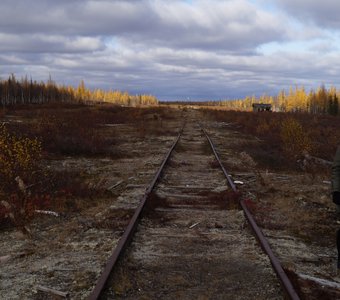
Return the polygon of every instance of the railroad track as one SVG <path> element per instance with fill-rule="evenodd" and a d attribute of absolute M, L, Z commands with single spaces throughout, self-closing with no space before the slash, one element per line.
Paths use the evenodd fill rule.
<path fill-rule="evenodd" d="M 193 120 L 188 120 L 169 151 L 149 187 L 146 191 L 127 228 L 110 258 L 89 299 L 202 299 L 282 299 L 286 297 L 293 299 L 299 299 L 276 257 L 271 250 L 268 243 L 249 212 L 244 201 L 239 201 L 235 186 L 225 170 L 207 133 Z M 252 229 L 266 254 L 260 248 L 250 228 Z"/>

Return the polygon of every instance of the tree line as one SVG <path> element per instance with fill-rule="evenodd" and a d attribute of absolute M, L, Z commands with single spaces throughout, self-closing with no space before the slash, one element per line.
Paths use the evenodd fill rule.
<path fill-rule="evenodd" d="M 0 104 L 2 107 L 21 104 L 39 104 L 53 102 L 80 102 L 84 103 L 99 102 L 105 102 L 128 106 L 149 105 L 154 105 L 158 104 L 157 98 L 151 95 L 130 95 L 129 93 L 116 90 L 108 90 L 96 89 L 92 90 L 86 87 L 84 81 L 82 80 L 77 87 L 61 85 L 56 84 L 50 77 L 46 82 L 40 81 L 42 82 L 33 81 L 32 78 L 24 77 L 19 80 L 16 78 L 14 74 L 11 74 L 7 80 L 0 80 Z"/>
<path fill-rule="evenodd" d="M 275 96 L 264 95 L 260 97 L 250 96 L 243 98 L 245 99 L 225 100 L 219 101 L 218 104 L 227 108 L 235 110 L 252 110 L 252 103 L 267 103 L 272 105 L 274 111 L 289 112 L 306 112 L 314 114 L 323 114 L 338 115 L 340 114 L 339 107 L 339 98 L 340 92 L 335 87 L 331 87 L 328 89 L 323 85 L 316 90 L 306 91 L 304 87 L 291 87 L 288 92 L 282 90 Z"/>

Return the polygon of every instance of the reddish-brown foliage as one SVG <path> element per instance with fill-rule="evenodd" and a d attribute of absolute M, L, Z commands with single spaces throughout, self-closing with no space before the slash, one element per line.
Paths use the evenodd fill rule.
<path fill-rule="evenodd" d="M 263 166 L 277 168 L 285 167 L 296 168 L 296 160 L 306 152 L 312 155 L 328 160 L 332 160 L 337 147 L 340 143 L 340 118 L 327 115 L 313 115 L 305 113 L 270 113 L 266 112 L 262 113 L 231 111 L 205 110 L 205 113 L 214 119 L 221 122 L 232 123 L 232 127 L 237 130 L 247 134 L 255 135 L 263 141 L 256 147 L 250 147 L 247 149 L 258 162 Z"/>

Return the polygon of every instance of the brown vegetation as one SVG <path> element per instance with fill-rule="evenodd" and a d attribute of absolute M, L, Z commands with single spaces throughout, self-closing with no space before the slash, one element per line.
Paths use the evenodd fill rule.
<path fill-rule="evenodd" d="M 62 172 L 46 168 L 46 162 L 50 159 L 60 158 L 64 156 L 81 157 L 101 157 L 113 159 L 123 157 L 128 157 L 132 153 L 121 152 L 119 145 L 122 135 L 118 131 L 124 124 L 135 128 L 136 137 L 141 140 L 147 135 L 172 134 L 163 124 L 163 120 L 171 119 L 171 109 L 162 108 L 132 108 L 108 105 L 88 106 L 81 104 L 52 103 L 39 105 L 18 105 L 2 110 L 1 118 L 5 125 L 1 125 L 0 130 L 0 192 L 2 200 L 0 207 L 0 223 L 4 225 L 13 224 L 23 228 L 32 218 L 36 209 L 50 209 L 60 212 L 67 212 L 76 211 L 87 206 L 94 194 L 103 198 L 108 197 L 101 191 L 91 188 L 83 182 L 81 171 L 70 170 Z"/>
<path fill-rule="evenodd" d="M 257 136 L 262 142 L 255 147 L 246 142 L 242 147 L 246 149 L 256 159 L 260 166 L 265 167 L 270 167 L 277 169 L 291 168 L 297 170 L 299 167 L 296 162 L 307 154 L 319 157 L 326 160 L 332 161 L 337 145 L 340 144 L 340 118 L 327 115 L 312 115 L 305 113 L 257 113 L 233 111 L 210 110 L 206 109 L 205 113 L 215 120 L 228 123 L 234 129 L 241 132 Z"/>

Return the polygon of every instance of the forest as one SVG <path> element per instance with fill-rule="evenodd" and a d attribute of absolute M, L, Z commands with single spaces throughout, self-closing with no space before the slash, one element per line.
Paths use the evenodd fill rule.
<path fill-rule="evenodd" d="M 265 103 L 272 104 L 273 111 L 282 112 L 303 112 L 315 114 L 322 114 L 339 115 L 339 92 L 335 87 L 331 87 L 328 89 L 322 84 L 316 91 L 314 90 L 307 92 L 304 87 L 300 87 L 296 86 L 295 88 L 291 87 L 288 92 L 284 90 L 280 91 L 277 96 L 272 96 L 264 95 L 258 98 L 254 96 L 250 97 L 245 97 L 244 99 L 228 100 L 219 101 L 218 105 L 222 106 L 228 109 L 235 110 L 243 110 L 248 111 L 252 109 L 252 103 Z"/>
<path fill-rule="evenodd" d="M 54 102 L 60 102 L 64 103 L 71 102 L 83 103 L 100 102 L 105 102 L 128 106 L 149 105 L 154 105 L 158 104 L 157 98 L 151 95 L 131 95 L 127 92 L 123 92 L 116 90 L 111 90 L 107 91 L 100 89 L 96 89 L 92 90 L 86 87 L 84 81 L 82 80 L 77 87 L 61 85 L 56 84 L 50 76 L 47 82 L 38 82 L 28 78 L 27 76 L 18 80 L 12 73 L 7 80 L 0 80 L 0 105 L 3 107 L 21 104 L 40 104 Z"/>
<path fill-rule="evenodd" d="M 0 105 L 4 107 L 22 104 L 40 104 L 53 102 L 70 103 L 109 103 L 126 106 L 155 105 L 161 104 L 155 96 L 142 94 L 138 95 L 131 95 L 127 92 L 116 90 L 91 89 L 87 88 L 83 79 L 76 88 L 72 86 L 59 85 L 53 81 L 51 77 L 45 82 L 40 82 L 34 81 L 26 76 L 18 80 L 12 73 L 7 80 L 0 80 Z M 339 113 L 339 98 L 340 92 L 334 87 L 327 88 L 322 84 L 318 89 L 307 92 L 304 87 L 290 87 L 288 91 L 282 90 L 275 96 L 270 96 L 265 94 L 259 97 L 254 96 L 248 96 L 244 98 L 214 101 L 186 103 L 205 106 L 218 106 L 228 110 L 251 111 L 253 103 L 267 103 L 272 105 L 273 111 L 280 112 L 301 112 L 315 114 L 327 114 L 337 116 Z M 185 104 L 182 102 L 174 102 L 178 104 Z M 163 103 L 169 103 L 165 101 Z"/>

